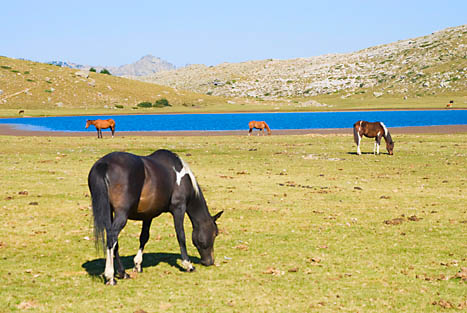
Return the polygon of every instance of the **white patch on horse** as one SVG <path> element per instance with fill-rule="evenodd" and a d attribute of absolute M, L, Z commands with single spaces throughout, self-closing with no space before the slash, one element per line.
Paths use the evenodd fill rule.
<path fill-rule="evenodd" d="M 176 182 L 180 187 L 181 181 L 181 179 L 187 174 L 188 174 L 191 180 L 192 185 L 195 192 L 196 196 L 199 196 L 199 189 L 198 184 L 194 175 L 188 165 L 182 160 L 184 159 L 179 158 L 182 164 L 182 169 L 178 173 L 174 166 L 173 168 L 176 174 Z"/>
<path fill-rule="evenodd" d="M 384 136 L 386 137 L 388 133 L 388 131 L 384 123 L 382 122 L 380 122 L 380 125 L 383 127 L 384 131 Z"/>
<path fill-rule="evenodd" d="M 190 271 L 194 270 L 193 269 L 193 265 L 190 261 L 186 260 L 183 260 L 182 262 L 182 266 L 185 270 Z"/>
<path fill-rule="evenodd" d="M 357 154 L 360 155 L 361 155 L 360 142 L 361 144 L 361 137 L 359 133 L 357 133 L 358 139 L 357 150 Z"/>
<path fill-rule="evenodd" d="M 180 187 L 181 181 L 181 180 L 187 173 L 184 166 L 183 168 L 182 168 L 180 172 L 177 172 L 174 166 L 173 168 L 176 174 L 176 181 L 177 185 L 179 185 Z"/>
<path fill-rule="evenodd" d="M 135 269 L 137 272 L 141 272 L 141 266 L 143 258 L 143 249 L 140 248 L 137 253 L 135 257 L 134 258 Z"/>
<path fill-rule="evenodd" d="M 114 276 L 114 261 L 113 263 L 114 257 L 114 250 L 117 243 L 115 242 L 112 248 L 108 249 L 107 248 L 106 264 L 104 274 L 105 277 L 108 281 L 112 281 Z"/>

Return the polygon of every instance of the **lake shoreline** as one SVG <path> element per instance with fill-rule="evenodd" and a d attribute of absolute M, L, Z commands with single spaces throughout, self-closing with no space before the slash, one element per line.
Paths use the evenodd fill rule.
<path fill-rule="evenodd" d="M 120 132 L 116 131 L 115 136 L 169 136 L 243 136 L 248 135 L 248 129 L 243 130 L 227 131 L 122 131 Z M 400 127 L 390 127 L 389 129 L 392 134 L 444 134 L 467 133 L 467 125 L 442 125 L 440 126 L 422 126 Z M 19 130 L 7 124 L 0 124 L 0 135 L 13 136 L 38 136 L 61 137 L 81 137 L 98 136 L 96 131 L 69 132 L 55 131 L 41 131 Z M 272 135 L 311 135 L 346 134 L 350 135 L 353 133 L 352 128 L 334 128 L 332 129 L 300 129 L 272 130 Z M 110 130 L 103 130 L 103 137 L 110 137 Z M 255 130 L 251 135 L 257 135 L 259 131 Z"/>

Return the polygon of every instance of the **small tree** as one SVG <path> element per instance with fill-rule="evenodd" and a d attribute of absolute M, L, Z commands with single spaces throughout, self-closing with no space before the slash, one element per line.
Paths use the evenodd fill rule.
<path fill-rule="evenodd" d="M 104 68 L 105 69 L 103 69 L 99 72 L 102 74 L 112 75 L 111 74 L 108 70 Z"/>
<path fill-rule="evenodd" d="M 148 108 L 152 107 L 152 103 L 147 101 L 143 102 L 141 102 L 137 104 L 138 107 L 147 108 Z"/>
<path fill-rule="evenodd" d="M 92 67 L 88 70 L 91 72 L 96 72 L 96 69 L 93 67 Z"/>
<path fill-rule="evenodd" d="M 168 106 L 171 106 L 166 98 L 162 98 L 160 99 L 155 101 L 154 105 L 152 106 L 160 108 Z"/>

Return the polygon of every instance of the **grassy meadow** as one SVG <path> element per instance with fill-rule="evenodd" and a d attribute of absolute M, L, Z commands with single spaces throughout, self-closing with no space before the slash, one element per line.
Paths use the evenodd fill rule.
<path fill-rule="evenodd" d="M 465 195 L 467 180 L 467 134 L 443 135 L 396 135 L 395 156 L 388 156 L 382 144 L 383 155 L 373 156 L 373 140 L 364 139 L 362 146 L 363 155 L 357 157 L 352 135 L 163 137 L 111 137 L 105 131 L 103 141 L 93 137 L 24 137 L 0 136 L 0 164 L 2 193 L 0 197 L 0 312 L 222 312 L 421 312 L 458 311 L 467 309 L 466 280 L 456 277 L 467 264 L 467 210 Z M 100 276 L 104 268 L 103 253 L 95 251 L 87 177 L 91 165 L 104 154 L 117 150 L 146 155 L 160 148 L 166 148 L 178 153 L 191 166 L 205 195 L 212 214 L 224 209 L 224 214 L 218 221 L 220 233 L 215 244 L 216 266 L 206 267 L 200 265 L 197 250 L 191 243 L 191 223 L 185 220 L 189 253 L 197 269 L 193 274 L 180 271 L 179 249 L 171 216 L 166 213 L 153 221 L 150 240 L 146 246 L 142 273 L 128 280 L 119 280 L 117 286 L 105 286 Z M 129 221 L 119 238 L 121 255 L 129 273 L 138 247 L 141 222 Z"/>

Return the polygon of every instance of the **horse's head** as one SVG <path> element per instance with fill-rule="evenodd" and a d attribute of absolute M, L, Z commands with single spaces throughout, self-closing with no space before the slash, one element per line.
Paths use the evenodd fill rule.
<path fill-rule="evenodd" d="M 394 143 L 395 142 L 391 140 L 386 142 L 386 147 L 389 154 L 389 155 L 393 155 Z"/>
<path fill-rule="evenodd" d="M 201 257 L 201 265 L 209 266 L 214 264 L 214 243 L 215 239 L 218 234 L 218 228 L 216 222 L 217 219 L 222 215 L 223 211 L 221 211 L 207 220 L 200 224 L 199 227 L 193 227 L 192 239 L 193 243 L 198 250 Z"/>
<path fill-rule="evenodd" d="M 86 127 L 85 125 L 86 130 L 91 124 L 91 121 L 89 120 L 86 121 Z"/>

